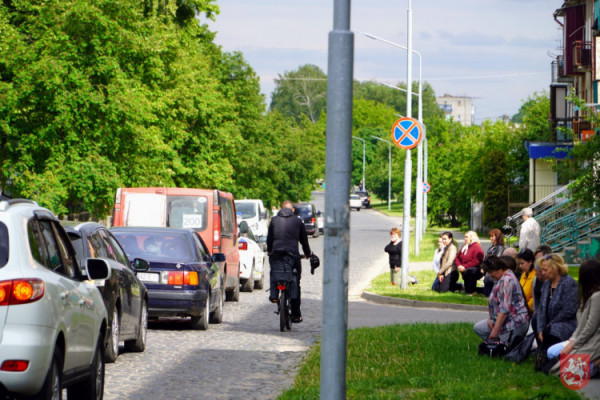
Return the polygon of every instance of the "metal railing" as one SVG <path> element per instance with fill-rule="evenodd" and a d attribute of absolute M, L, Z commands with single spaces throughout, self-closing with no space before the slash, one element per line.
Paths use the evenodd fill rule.
<path fill-rule="evenodd" d="M 581 208 L 579 203 L 571 199 L 571 192 L 567 185 L 529 206 L 533 210 L 534 216 L 541 228 L 541 243 L 545 243 L 552 247 L 553 251 L 562 251 L 566 246 L 574 245 L 593 234 L 600 232 L 600 216 L 597 208 Z M 518 235 L 522 224 L 522 210 L 508 218 L 504 230 L 507 239 Z"/>

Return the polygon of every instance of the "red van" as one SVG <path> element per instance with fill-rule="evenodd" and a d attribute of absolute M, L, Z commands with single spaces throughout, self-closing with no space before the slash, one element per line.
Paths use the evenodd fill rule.
<path fill-rule="evenodd" d="M 239 255 L 237 243 L 237 228 L 236 213 L 233 194 L 217 190 L 187 188 L 145 187 L 143 188 L 119 188 L 116 193 L 112 225 L 117 226 L 194 228 L 213 253 L 225 253 L 226 260 L 222 274 L 226 291 L 226 299 L 230 301 L 239 301 Z"/>

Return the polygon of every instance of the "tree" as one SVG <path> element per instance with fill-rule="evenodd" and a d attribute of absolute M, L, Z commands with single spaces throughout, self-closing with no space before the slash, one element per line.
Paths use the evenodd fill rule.
<path fill-rule="evenodd" d="M 312 123 L 316 122 L 321 114 L 326 109 L 327 85 L 327 76 L 318 66 L 307 64 L 299 67 L 297 71 L 288 71 L 275 80 L 275 88 L 272 95 L 270 110 L 279 112 L 286 116 L 293 117 L 297 122 L 301 122 L 301 115 L 306 115 Z"/>
<path fill-rule="evenodd" d="M 484 195 L 483 200 L 484 204 L 483 215 L 483 223 L 485 227 L 496 228 L 502 227 L 507 215 L 508 205 L 508 187 L 507 160 L 506 153 L 499 149 L 493 148 L 485 152 L 484 156 L 481 160 L 481 165 L 483 180 L 483 191 Z"/>

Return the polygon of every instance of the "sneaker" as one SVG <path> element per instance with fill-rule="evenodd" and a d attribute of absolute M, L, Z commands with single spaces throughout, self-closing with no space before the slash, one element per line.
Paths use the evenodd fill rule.
<path fill-rule="evenodd" d="M 296 323 L 297 324 L 302 322 L 303 320 L 304 319 L 300 316 L 292 316 L 291 319 L 292 323 Z"/>
<path fill-rule="evenodd" d="M 269 297 L 269 301 L 272 303 L 276 303 L 274 304 L 278 303 L 278 299 L 277 298 L 273 298 Z"/>

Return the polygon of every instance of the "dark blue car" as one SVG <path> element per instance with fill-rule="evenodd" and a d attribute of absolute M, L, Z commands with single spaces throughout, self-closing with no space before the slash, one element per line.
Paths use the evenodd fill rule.
<path fill-rule="evenodd" d="M 148 290 L 149 298 L 148 312 L 150 317 L 191 317 L 192 328 L 206 331 L 209 323 L 221 323 L 223 317 L 224 287 L 223 277 L 220 272 L 226 256 L 221 253 L 211 254 L 199 235 L 192 229 L 157 228 L 145 227 L 115 227 L 110 230 L 125 249 L 130 258 L 143 258 L 151 264 L 148 272 L 138 273 L 138 277 L 145 285 Z"/>

